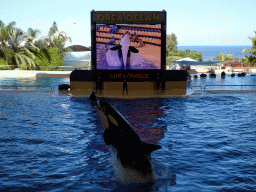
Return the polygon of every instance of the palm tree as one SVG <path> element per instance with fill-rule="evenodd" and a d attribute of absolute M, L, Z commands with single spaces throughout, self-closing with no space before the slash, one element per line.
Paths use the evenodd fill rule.
<path fill-rule="evenodd" d="M 0 46 L 2 43 L 2 39 L 5 39 L 3 38 L 4 34 L 3 36 L 4 25 L 5 25 L 0 19 Z"/>
<path fill-rule="evenodd" d="M 49 32 L 48 35 L 48 36 L 52 36 L 53 35 L 57 32 L 58 32 L 58 29 L 57 24 L 54 20 L 52 27 L 51 27 Z"/>
<path fill-rule="evenodd" d="M 10 22 L 6 27 L 4 23 L 5 22 L 0 21 L 0 57 L 4 58 L 5 62 L 6 60 L 6 65 L 11 64 L 12 56 L 12 54 L 8 45 L 9 35 L 9 30 L 14 28 L 14 27 L 16 23 L 14 22 Z"/>
<path fill-rule="evenodd" d="M 245 53 L 252 53 L 256 58 L 256 37 L 252 37 L 254 36 L 248 38 L 250 38 L 251 39 L 253 46 L 251 49 L 252 50 L 247 49 L 243 49 L 242 51 L 243 55 Z"/>
<path fill-rule="evenodd" d="M 48 42 L 48 37 L 44 37 L 37 39 L 34 41 L 34 45 L 40 49 L 42 49 L 46 47 L 46 45 L 47 47 L 49 43 Z"/>
<path fill-rule="evenodd" d="M 224 54 L 221 52 L 220 51 L 220 55 L 216 56 L 215 60 L 216 59 L 218 61 L 232 61 L 234 59 L 234 55 L 230 54 Z"/>
<path fill-rule="evenodd" d="M 60 50 L 60 54 L 64 53 L 62 52 L 73 51 L 70 49 L 66 49 L 65 47 L 65 43 L 68 41 L 72 42 L 72 41 L 71 37 L 67 36 L 66 32 L 62 31 L 58 32 L 57 32 L 49 36 L 38 39 L 34 42 L 34 45 L 39 48 L 45 48 L 47 46 L 55 48 L 59 48 Z"/>
<path fill-rule="evenodd" d="M 69 50 L 65 49 L 65 44 L 68 40 L 69 41 L 72 43 L 72 41 L 71 37 L 67 36 L 66 32 L 62 31 L 61 31 L 59 32 L 58 32 L 53 35 L 48 37 L 47 41 L 49 42 L 49 46 L 52 47 L 61 49 L 60 50 L 60 54 L 63 54 L 61 53 L 65 52 Z"/>
<path fill-rule="evenodd" d="M 33 30 L 32 28 L 28 28 L 27 34 L 29 34 L 31 38 L 29 39 L 28 40 L 25 44 L 25 47 L 28 48 L 30 47 L 30 44 L 33 44 L 33 40 L 38 36 L 38 34 L 42 33 L 37 29 Z"/>
<path fill-rule="evenodd" d="M 32 28 L 28 28 L 28 32 L 27 33 L 34 39 L 35 38 L 41 33 L 40 30 L 37 29 L 33 30 Z"/>
<path fill-rule="evenodd" d="M 17 24 L 14 22 L 10 22 L 6 27 L 5 25 L 0 19 L 0 45 L 6 45 L 8 41 L 9 37 L 9 30 L 15 28 L 13 27 Z"/>
<path fill-rule="evenodd" d="M 29 34 L 25 33 L 21 30 L 16 28 L 10 28 L 9 31 L 9 36 L 8 45 L 10 49 L 11 55 L 9 62 L 10 64 L 10 62 L 16 66 L 14 67 L 19 67 L 23 69 L 23 68 L 27 68 L 27 63 L 31 68 L 31 66 L 35 66 L 35 64 L 33 60 L 35 57 L 34 53 L 33 53 L 28 49 L 34 47 L 32 48 L 38 49 L 33 45 L 31 40 L 32 38 Z M 25 44 L 26 42 L 26 46 L 22 46 L 22 44 Z"/>
<path fill-rule="evenodd" d="M 243 55 L 245 53 L 250 53 L 253 55 L 249 56 L 245 56 L 243 60 L 243 61 L 245 64 L 254 65 L 256 62 L 256 36 L 254 38 L 253 36 L 248 38 L 251 39 L 253 46 L 251 49 L 252 50 L 247 49 L 243 49 L 242 51 Z M 253 32 L 255 32 L 255 36 L 256 35 L 256 31 Z"/>

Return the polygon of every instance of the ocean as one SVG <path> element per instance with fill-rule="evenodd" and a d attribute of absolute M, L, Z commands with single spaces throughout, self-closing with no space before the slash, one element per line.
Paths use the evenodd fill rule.
<path fill-rule="evenodd" d="M 210 59 L 211 57 L 214 58 L 218 55 L 220 55 L 220 52 L 222 52 L 225 54 L 234 54 L 234 58 L 245 57 L 243 56 L 248 56 L 251 54 L 242 54 L 242 50 L 246 48 L 251 50 L 251 46 L 178 46 L 176 47 L 180 50 L 190 49 L 191 51 L 194 50 L 198 52 L 198 53 L 201 52 L 203 56 L 203 60 L 206 61 Z"/>

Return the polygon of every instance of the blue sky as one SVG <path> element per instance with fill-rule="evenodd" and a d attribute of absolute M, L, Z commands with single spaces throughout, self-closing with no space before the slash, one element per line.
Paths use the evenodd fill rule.
<path fill-rule="evenodd" d="M 92 9 L 100 11 L 162 11 L 163 9 L 167 11 L 167 34 L 175 33 L 177 37 L 180 46 L 199 45 L 245 45 L 252 46 L 251 42 L 247 36 L 254 36 L 256 28 L 256 11 L 255 13 L 256 4 L 256 0 L 200 0 L 152 1 L 136 1 L 132 0 L 106 1 L 93 0 L 89 1 L 81 0 L 0 0 L 0 19 L 6 24 L 12 21 L 17 22 L 16 26 L 25 31 L 30 27 L 34 29 L 39 29 L 41 32 L 40 36 L 46 36 L 54 21 L 56 21 L 59 29 L 65 30 L 73 39 L 73 43 L 90 46 L 90 12 Z M 76 26 L 70 23 L 76 22 Z"/>

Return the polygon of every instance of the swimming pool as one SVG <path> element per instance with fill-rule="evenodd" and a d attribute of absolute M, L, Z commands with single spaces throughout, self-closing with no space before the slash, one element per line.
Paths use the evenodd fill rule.
<path fill-rule="evenodd" d="M 109 161 L 110 156 L 102 137 L 103 128 L 91 104 L 87 98 L 75 98 L 68 94 L 59 94 L 58 91 L 46 88 L 34 90 L 0 90 L 0 187 L 1 191 L 123 191 L 127 190 L 156 191 L 253 191 L 256 187 L 256 148 L 255 144 L 256 138 L 256 100 L 255 93 L 245 94 L 207 94 L 165 99 L 146 99 L 130 100 L 108 99 L 106 100 L 122 113 L 135 128 L 145 142 L 160 144 L 163 148 L 152 153 L 152 160 L 158 179 L 152 186 L 123 186 L 115 181 Z M 34 80 L 24 79 L 1 79 L 1 84 L 9 85 L 18 84 L 39 85 L 68 83 L 68 78 L 39 78 Z M 190 86 L 206 83 L 217 83 L 212 79 L 199 79 L 190 81 Z M 255 82 L 254 77 L 237 78 L 237 80 L 247 84 Z M 220 82 L 229 81 L 230 76 L 225 79 L 214 79 Z"/>

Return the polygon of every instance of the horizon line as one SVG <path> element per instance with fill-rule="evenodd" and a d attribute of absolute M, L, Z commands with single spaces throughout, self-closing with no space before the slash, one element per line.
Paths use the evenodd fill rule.
<path fill-rule="evenodd" d="M 252 47 L 252 45 L 177 45 L 177 47 L 180 46 L 247 46 Z"/>

